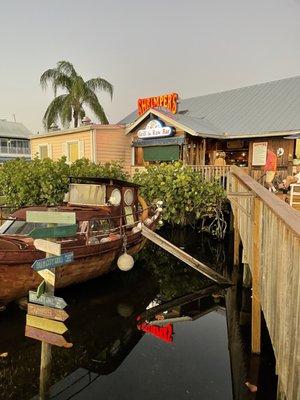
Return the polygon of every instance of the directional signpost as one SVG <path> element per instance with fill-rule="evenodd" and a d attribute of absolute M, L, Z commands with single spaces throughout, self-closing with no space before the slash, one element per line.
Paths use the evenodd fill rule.
<path fill-rule="evenodd" d="M 47 240 L 41 239 L 38 239 L 34 240 L 34 245 L 36 249 L 44 252 L 47 253 L 59 256 L 61 255 L 61 245 L 58 243 Z"/>
<path fill-rule="evenodd" d="M 63 334 L 67 332 L 68 329 L 67 329 L 66 325 L 62 322 L 56 321 L 46 318 L 31 315 L 27 315 L 26 320 L 26 325 L 41 329 L 59 334 Z"/>
<path fill-rule="evenodd" d="M 51 345 L 69 348 L 74 345 L 66 341 L 63 335 L 68 330 L 66 326 L 63 322 L 69 318 L 68 314 L 63 310 L 67 305 L 63 298 L 54 296 L 55 284 L 55 268 L 74 262 L 74 256 L 72 252 L 65 253 L 61 254 L 61 245 L 55 242 L 55 238 L 70 236 L 74 236 L 77 230 L 75 213 L 69 212 L 45 211 L 46 212 L 32 211 L 26 211 L 26 221 L 37 224 L 47 224 L 47 226 L 35 227 L 29 235 L 34 239 L 34 245 L 36 249 L 46 253 L 46 258 L 35 260 L 32 267 L 43 279 L 36 292 L 30 290 L 29 295 L 28 313 L 26 319 L 25 336 L 42 341 L 40 379 L 40 398 L 44 398 L 48 390 L 51 365 Z"/>
<path fill-rule="evenodd" d="M 57 308 L 60 309 L 64 309 L 67 305 L 63 298 L 48 294 L 43 294 L 39 297 L 37 297 L 37 293 L 33 291 L 29 291 L 29 302 L 30 302 L 43 305 L 49 307 Z"/>
<path fill-rule="evenodd" d="M 35 260 L 31 268 L 32 268 L 36 271 L 42 271 L 40 270 L 50 269 L 67 264 L 73 262 L 74 258 L 73 252 L 69 252 L 63 254 L 59 256 L 50 257 L 43 259 Z"/>
<path fill-rule="evenodd" d="M 64 322 L 65 321 L 69 318 L 69 316 L 65 310 L 44 306 L 39 305 L 37 304 L 33 304 L 29 303 L 28 305 L 27 314 L 35 316 L 48 318 L 52 320 Z"/>
<path fill-rule="evenodd" d="M 30 326 L 27 325 L 25 331 L 25 336 L 44 342 L 51 345 L 55 345 L 60 347 L 71 348 L 74 344 L 67 342 L 65 338 L 61 335 L 50 332 Z"/>

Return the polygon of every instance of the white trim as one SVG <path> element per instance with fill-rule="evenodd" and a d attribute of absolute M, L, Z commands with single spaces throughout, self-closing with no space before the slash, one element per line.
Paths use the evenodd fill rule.
<path fill-rule="evenodd" d="M 131 166 L 134 166 L 135 164 L 135 148 L 133 145 L 131 148 Z"/>
<path fill-rule="evenodd" d="M 91 160 L 96 163 L 96 131 L 94 128 L 91 132 Z"/>
<path fill-rule="evenodd" d="M 41 156 L 41 147 L 46 147 L 47 149 L 47 157 L 44 158 L 48 158 L 49 156 L 49 145 L 48 143 L 44 143 L 39 145 L 38 146 L 38 158 L 41 159 L 42 159 Z"/>
<path fill-rule="evenodd" d="M 125 136 L 129 133 L 145 119 L 150 113 L 155 115 L 159 117 L 162 120 L 172 125 L 176 128 L 181 129 L 190 134 L 194 136 L 199 136 L 199 134 L 190 128 L 167 116 L 165 114 L 158 111 L 150 108 L 135 121 L 130 125 L 128 125 L 125 129 Z"/>

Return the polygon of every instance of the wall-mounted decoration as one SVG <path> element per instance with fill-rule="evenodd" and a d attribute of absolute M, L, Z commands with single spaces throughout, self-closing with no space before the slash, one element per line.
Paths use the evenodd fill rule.
<path fill-rule="evenodd" d="M 142 98 L 138 99 L 137 105 L 138 107 L 138 115 L 141 115 L 151 108 L 163 107 L 168 109 L 169 110 L 174 114 L 178 113 L 177 112 L 178 94 L 176 93 L 169 93 L 171 94 L 166 94 L 154 97 L 146 98 Z"/>
<path fill-rule="evenodd" d="M 282 147 L 278 147 L 276 152 L 278 157 L 282 157 L 284 153 L 284 149 Z"/>
<path fill-rule="evenodd" d="M 261 166 L 265 165 L 266 161 L 267 151 L 268 142 L 256 142 L 258 143 L 253 143 L 253 147 L 252 164 L 254 166 Z"/>
<path fill-rule="evenodd" d="M 169 126 L 165 126 L 163 122 L 155 119 L 156 120 L 152 120 L 146 125 L 145 129 L 139 130 L 137 136 L 141 139 L 153 138 L 162 137 L 166 137 L 173 136 L 174 134 L 174 128 Z"/>

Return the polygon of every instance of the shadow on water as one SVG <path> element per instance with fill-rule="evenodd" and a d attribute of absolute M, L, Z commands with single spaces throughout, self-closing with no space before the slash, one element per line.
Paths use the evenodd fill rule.
<path fill-rule="evenodd" d="M 166 230 L 161 233 L 169 240 L 211 267 L 233 280 L 234 285 L 226 291 L 220 289 L 209 280 L 154 245 L 149 243 L 138 257 L 134 269 L 128 273 L 115 272 L 101 278 L 57 292 L 68 304 L 69 318 L 66 322 L 74 346 L 70 350 L 52 346 L 51 378 L 49 382 L 51 398 L 56 400 L 105 398 L 110 399 L 181 399 L 185 398 L 218 400 L 275 399 L 276 383 L 274 376 L 274 362 L 268 341 L 264 340 L 263 353 L 258 363 L 250 357 L 249 340 L 250 303 L 249 290 L 242 285 L 242 270 L 231 268 L 230 238 L 223 242 L 212 240 L 208 237 L 189 230 L 171 231 Z M 24 337 L 25 313 L 13 305 L 4 313 L 0 314 L 0 393 L 0 399 L 33 399 L 39 391 L 40 358 L 41 346 L 39 342 Z M 259 387 L 258 393 L 250 394 L 244 384 L 247 379 L 252 379 Z"/>

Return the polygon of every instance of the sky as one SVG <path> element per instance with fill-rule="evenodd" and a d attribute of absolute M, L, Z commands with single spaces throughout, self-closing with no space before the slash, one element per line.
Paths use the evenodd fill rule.
<path fill-rule="evenodd" d="M 55 66 L 59 60 L 69 60 L 85 80 L 98 76 L 108 80 L 114 87 L 114 96 L 112 102 L 107 93 L 100 93 L 99 97 L 110 123 L 116 123 L 136 108 L 136 102 L 139 97 L 148 97 L 176 91 L 182 99 L 293 76 L 300 75 L 300 0 L 151 0 L 83 0 L 2 0 L 0 16 L 0 119 L 22 122 L 32 133 L 43 132 L 42 117 L 53 96 L 51 90 L 43 91 L 39 83 L 39 78 L 44 71 Z M 87 109 L 87 115 L 96 123 L 96 117 Z"/>

